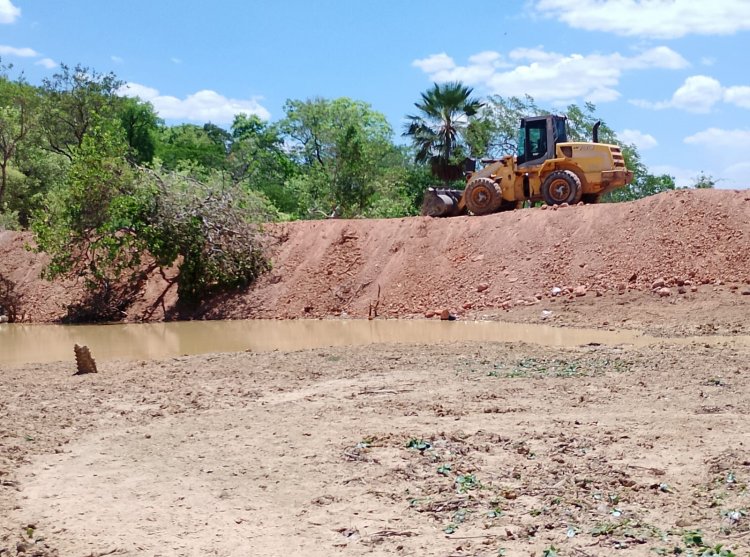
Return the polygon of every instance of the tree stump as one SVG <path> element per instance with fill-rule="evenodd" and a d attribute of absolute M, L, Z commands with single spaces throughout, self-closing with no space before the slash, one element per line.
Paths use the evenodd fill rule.
<path fill-rule="evenodd" d="M 75 344 L 74 349 L 77 367 L 77 372 L 73 375 L 79 375 L 91 373 L 97 373 L 96 364 L 90 353 L 89 347 Z"/>

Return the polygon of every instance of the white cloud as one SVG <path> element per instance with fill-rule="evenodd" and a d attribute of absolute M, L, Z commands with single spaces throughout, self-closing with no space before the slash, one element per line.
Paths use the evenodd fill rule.
<path fill-rule="evenodd" d="M 113 55 L 110 57 L 113 62 L 117 64 L 121 64 L 125 61 L 124 60 L 122 57 L 114 55 Z"/>
<path fill-rule="evenodd" d="M 0 23 L 5 24 L 14 23 L 17 18 L 21 16 L 21 11 L 19 7 L 14 6 L 11 0 L 0 0 Z"/>
<path fill-rule="evenodd" d="M 656 102 L 639 99 L 630 101 L 633 105 L 656 110 L 661 110 L 669 108 L 674 108 L 696 113 L 708 113 L 719 101 L 750 109 L 750 87 L 744 86 L 723 87 L 719 81 L 711 77 L 700 75 L 688 77 L 682 85 L 675 92 L 670 100 Z"/>
<path fill-rule="evenodd" d="M 724 180 L 720 181 L 716 186 L 718 188 L 733 188 L 744 189 L 750 187 L 750 183 L 748 180 L 748 176 L 750 176 L 750 161 L 743 161 L 731 165 L 726 168 L 723 173 Z"/>
<path fill-rule="evenodd" d="M 532 0 L 532 6 L 535 12 L 545 17 L 558 19 L 575 28 L 616 34 L 626 36 L 638 36 L 665 39 L 682 37 L 690 34 L 703 35 L 728 35 L 744 30 L 750 30 L 750 3 L 746 0 L 713 0 L 709 3 L 695 0 Z"/>
<path fill-rule="evenodd" d="M 220 124 L 231 123 L 236 114 L 253 114 L 267 120 L 271 117 L 269 111 L 261 105 L 256 98 L 246 99 L 231 99 L 211 90 L 201 90 L 182 99 L 173 96 L 163 95 L 156 89 L 135 83 L 128 83 L 121 89 L 121 93 L 128 96 L 137 97 L 152 103 L 156 111 L 164 119 L 187 120 Z"/>
<path fill-rule="evenodd" d="M 30 57 L 35 57 L 39 54 L 34 50 L 27 47 L 19 48 L 6 45 L 0 45 L 0 56 Z"/>
<path fill-rule="evenodd" d="M 732 130 L 728 130 L 712 127 L 687 137 L 683 140 L 686 144 L 699 145 L 712 149 L 724 151 L 738 150 L 743 152 L 747 150 L 747 145 L 750 144 L 750 129 L 746 130 L 738 129 Z"/>
<path fill-rule="evenodd" d="M 717 187 L 732 188 L 747 188 L 750 184 L 748 180 L 748 173 L 750 166 L 747 156 L 747 146 L 750 142 L 750 128 L 744 129 L 723 129 L 712 127 L 689 136 L 684 139 L 685 144 L 700 147 L 701 155 L 706 161 L 706 165 L 719 169 L 715 171 L 707 169 L 707 173 L 711 175 L 718 180 Z"/>
<path fill-rule="evenodd" d="M 688 66 L 688 62 L 678 53 L 666 47 L 662 46 L 640 52 L 634 56 L 624 56 L 618 53 L 607 54 L 569 55 L 546 51 L 541 47 L 516 49 L 509 52 L 506 60 L 500 53 L 489 51 L 476 54 L 469 58 L 466 66 L 461 66 L 445 53 L 436 54 L 413 62 L 414 66 L 423 70 L 434 82 L 459 81 L 471 85 L 484 87 L 491 93 L 507 96 L 523 96 L 527 94 L 541 101 L 569 101 L 580 98 L 594 102 L 609 102 L 617 99 L 621 94 L 616 90 L 623 72 L 654 68 L 665 69 L 679 69 Z"/>
<path fill-rule="evenodd" d="M 174 57 L 170 58 L 170 61 L 174 63 L 175 64 L 182 64 L 182 59 Z"/>
<path fill-rule="evenodd" d="M 55 61 L 50 58 L 43 58 L 35 62 L 35 65 L 38 65 L 48 69 L 53 69 L 57 67 L 58 65 Z"/>
<path fill-rule="evenodd" d="M 724 100 L 728 103 L 734 104 L 740 107 L 750 109 L 750 87 L 746 86 L 734 86 L 726 89 L 724 93 Z"/>
<path fill-rule="evenodd" d="M 637 130 L 625 129 L 617 134 L 619 139 L 628 144 L 635 145 L 640 150 L 645 150 L 650 149 L 658 145 L 658 141 L 651 135 Z"/>

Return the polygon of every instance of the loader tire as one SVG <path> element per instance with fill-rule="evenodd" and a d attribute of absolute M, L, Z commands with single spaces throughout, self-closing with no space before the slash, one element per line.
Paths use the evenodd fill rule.
<path fill-rule="evenodd" d="M 464 194 L 465 202 L 468 209 L 475 215 L 484 215 L 493 213 L 498 211 L 502 203 L 502 193 L 500 185 L 488 178 L 480 177 L 470 182 L 466 187 Z"/>
<path fill-rule="evenodd" d="M 570 205 L 576 204 L 582 199 L 582 188 L 581 181 L 575 173 L 567 170 L 559 170 L 553 172 L 545 179 L 541 189 L 542 196 L 547 205 L 559 205 L 566 203 Z"/>

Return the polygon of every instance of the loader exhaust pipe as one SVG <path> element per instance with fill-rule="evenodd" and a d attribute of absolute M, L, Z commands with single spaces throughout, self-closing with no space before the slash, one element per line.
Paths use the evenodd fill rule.
<path fill-rule="evenodd" d="M 593 129 L 593 137 L 592 139 L 593 143 L 599 143 L 598 131 L 600 126 L 602 122 L 598 121 L 594 124 Z"/>

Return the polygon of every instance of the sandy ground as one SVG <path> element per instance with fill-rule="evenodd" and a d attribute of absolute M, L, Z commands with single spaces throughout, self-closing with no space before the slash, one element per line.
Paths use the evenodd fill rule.
<path fill-rule="evenodd" d="M 193 556 L 365 555 L 590 557 L 616 555 L 750 556 L 750 429 L 750 347 L 737 336 L 750 334 L 750 193 L 718 190 L 673 192 L 627 204 L 525 210 L 482 217 L 300 222 L 273 227 L 273 270 L 247 292 L 211 300 L 190 318 L 304 318 L 363 317 L 376 305 L 379 317 L 420 318 L 445 308 L 461 319 L 493 319 L 614 329 L 639 329 L 664 338 L 664 343 L 647 347 L 597 346 L 555 349 L 529 344 L 493 342 L 432 345 L 382 345 L 289 352 L 218 354 L 145 362 L 101 362 L 97 375 L 73 376 L 73 362 L 0 368 L 0 555 L 93 557 L 102 555 Z M 79 284 L 39 280 L 45 258 L 24 249 L 30 236 L 0 231 L 0 273 L 16 284 L 22 321 L 45 322 L 59 320 L 82 292 Z M 162 286 L 155 279 L 125 317 L 134 322 L 147 315 Z M 685 347 L 669 336 L 725 335 L 723 345 L 699 340 Z M 176 318 L 170 297 L 155 319 Z"/>
<path fill-rule="evenodd" d="M 662 344 L 650 347 L 603 346 L 551 349 L 528 344 L 478 343 L 322 349 L 292 352 L 217 354 L 147 362 L 102 362 L 98 375 L 74 376 L 72 362 L 2 369 L 0 413 L 0 555 L 157 555 L 284 556 L 288 555 L 581 556 L 682 554 L 707 555 L 705 548 L 722 544 L 736 555 L 750 555 L 750 433 L 746 425 L 750 406 L 747 346 L 728 337 L 724 346 Z"/>

